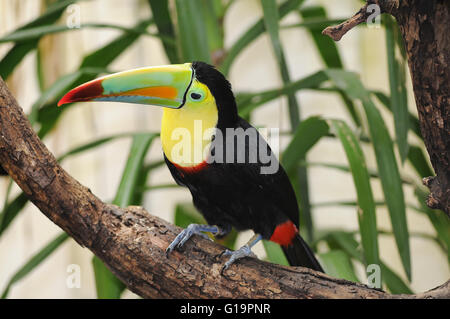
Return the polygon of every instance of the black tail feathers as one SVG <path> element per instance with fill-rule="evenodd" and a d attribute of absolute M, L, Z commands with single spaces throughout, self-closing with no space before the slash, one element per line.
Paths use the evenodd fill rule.
<path fill-rule="evenodd" d="M 324 271 L 318 261 L 315 257 L 311 249 L 301 237 L 298 233 L 294 238 L 291 245 L 287 246 L 281 246 L 287 258 L 290 265 L 293 266 L 300 266 L 309 268 L 317 271 L 324 272 Z"/>

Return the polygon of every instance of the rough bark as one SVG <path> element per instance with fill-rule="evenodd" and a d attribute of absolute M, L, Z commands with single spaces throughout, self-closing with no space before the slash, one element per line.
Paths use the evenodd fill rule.
<path fill-rule="evenodd" d="M 391 14 L 396 18 L 404 40 L 414 91 L 422 135 L 436 176 L 424 178 L 423 182 L 430 190 L 430 194 L 427 200 L 427 204 L 430 208 L 443 210 L 450 218 L 450 35 L 450 0 L 368 0 L 366 6 L 352 18 L 350 28 L 349 23 L 327 28 L 323 32 L 337 41 L 354 26 L 365 21 L 367 13 L 364 9 L 369 4 L 379 4 L 381 12 Z"/>
<path fill-rule="evenodd" d="M 153 298 L 318 298 L 450 298 L 450 281 L 435 289 L 419 295 L 392 295 L 344 280 L 332 278 L 324 274 L 299 267 L 285 267 L 249 258 L 245 259 L 230 267 L 223 277 L 220 272 L 224 259 L 219 257 L 224 248 L 217 244 L 200 237 L 195 237 L 186 244 L 182 252 L 176 251 L 166 258 L 165 249 L 181 229 L 149 214 L 141 207 L 120 208 L 103 202 L 61 168 L 54 157 L 39 139 L 32 129 L 22 110 L 7 88 L 5 83 L 0 79 L 0 163 L 35 205 L 51 220 L 69 234 L 81 245 L 86 247 L 103 260 L 112 272 L 125 283 L 128 288 L 142 297 Z"/>
<path fill-rule="evenodd" d="M 409 3 L 402 3 L 395 14 L 403 36 L 413 83 L 421 130 L 436 176 L 424 179 L 424 184 L 430 188 L 430 194 L 426 204 L 431 208 L 444 210 L 450 217 L 450 34 L 450 1 L 440 0 L 442 1 L 413 1 Z"/>

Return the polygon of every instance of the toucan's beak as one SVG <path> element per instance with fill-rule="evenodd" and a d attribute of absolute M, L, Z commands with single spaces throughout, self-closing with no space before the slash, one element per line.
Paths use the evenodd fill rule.
<path fill-rule="evenodd" d="M 184 105 L 186 96 L 193 79 L 193 71 L 190 63 L 182 64 L 143 68 L 121 72 L 103 77 L 86 83 L 70 91 L 59 101 L 58 106 L 69 103 L 88 101 L 111 101 L 133 103 L 154 105 L 172 108 L 179 108 Z"/>

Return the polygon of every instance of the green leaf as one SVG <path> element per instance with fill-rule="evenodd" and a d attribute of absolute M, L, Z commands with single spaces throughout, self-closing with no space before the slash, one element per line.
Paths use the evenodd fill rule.
<path fill-rule="evenodd" d="M 18 30 L 24 30 L 22 29 L 32 28 L 40 25 L 51 24 L 53 23 L 63 14 L 67 7 L 73 4 L 83 0 L 58 0 L 56 1 L 47 1 L 47 3 L 52 3 L 47 7 L 46 11 L 34 20 L 19 28 Z M 58 18 L 55 20 L 55 16 Z"/>
<path fill-rule="evenodd" d="M 345 279 L 354 282 L 360 282 L 356 275 L 351 260 L 347 254 L 340 250 L 332 250 L 326 253 L 319 254 L 320 261 L 324 268 L 325 273 L 333 277 Z"/>
<path fill-rule="evenodd" d="M 36 50 L 36 71 L 37 79 L 39 87 L 40 92 L 44 91 L 46 87 L 45 76 L 43 68 L 42 57 L 42 48 L 38 46 Z"/>
<path fill-rule="evenodd" d="M 394 18 L 390 16 L 383 16 L 386 28 L 386 40 L 387 54 L 391 99 L 391 103 L 394 121 L 397 145 L 402 162 L 406 159 L 408 152 L 408 145 L 407 138 L 409 119 L 405 79 L 405 68 L 404 64 L 398 61 L 396 57 L 396 42 L 395 40 L 398 36 L 399 30 Z"/>
<path fill-rule="evenodd" d="M 139 180 L 139 174 L 143 166 L 143 162 L 151 143 L 156 135 L 157 134 L 137 134 L 133 139 L 127 162 L 123 171 L 121 181 L 116 194 L 113 204 L 121 207 L 125 207 L 131 205 L 135 194 L 137 184 Z M 125 288 L 125 285 L 117 279 L 98 257 L 94 256 L 92 261 L 94 268 L 97 292 L 98 298 L 118 299 Z"/>
<path fill-rule="evenodd" d="M 155 169 L 166 165 L 166 164 L 165 160 L 156 160 L 158 161 L 154 161 L 147 164 L 143 166 L 144 171 L 147 171 Z"/>
<path fill-rule="evenodd" d="M 211 63 L 211 58 L 209 50 L 208 37 L 205 21 L 204 12 L 201 8 L 202 4 L 202 0 L 191 0 L 187 1 L 183 0 L 175 0 L 176 5 L 178 25 L 178 38 L 180 42 L 183 60 L 184 62 L 201 61 L 208 63 Z"/>
<path fill-rule="evenodd" d="M 39 41 L 39 38 L 26 42 L 15 44 L 0 61 L 0 76 L 5 80 L 8 78 L 15 68 L 29 52 L 35 49 Z M 40 16 L 31 22 L 16 30 L 20 31 L 44 25 L 52 24 L 58 20 L 68 6 L 78 1 L 76 0 L 65 0 L 56 2 L 48 7 L 46 11 Z"/>
<path fill-rule="evenodd" d="M 136 26 L 132 28 L 134 32 L 126 32 L 109 43 L 103 47 L 95 51 L 84 58 L 81 64 L 80 68 L 86 68 L 90 67 L 101 68 L 105 68 L 111 63 L 122 53 L 127 49 L 139 38 L 142 33 L 141 31 L 145 31 L 149 25 L 153 24 L 153 20 L 142 20 L 136 24 Z"/>
<path fill-rule="evenodd" d="M 60 156 L 58 157 L 58 161 L 62 161 L 68 157 L 79 154 L 107 143 L 114 140 L 126 137 L 134 136 L 142 133 L 120 133 L 122 134 L 117 134 L 97 139 L 93 141 L 83 144 L 72 149 L 66 152 Z"/>
<path fill-rule="evenodd" d="M 321 167 L 339 170 L 345 172 L 351 172 L 350 168 L 348 166 L 337 164 L 330 163 L 312 162 L 301 162 L 300 165 L 306 166 L 310 166 Z M 373 169 L 368 168 L 368 172 L 371 178 L 380 178 L 378 173 Z M 414 182 L 411 180 L 406 178 L 402 178 L 402 183 L 405 184 L 410 185 L 414 185 Z"/>
<path fill-rule="evenodd" d="M 434 210 L 430 208 L 426 205 L 427 193 L 417 186 L 414 191 L 414 192 L 419 202 L 421 211 L 426 214 L 428 218 L 433 226 L 441 243 L 446 250 L 449 263 L 450 263 L 450 220 L 442 211 L 438 210 Z"/>
<path fill-rule="evenodd" d="M 175 39 L 175 33 L 171 18 L 168 0 L 148 0 L 156 26 L 158 30 L 159 34 L 163 35 L 169 38 Z M 174 64 L 182 62 L 179 57 L 176 45 L 163 42 L 163 46 L 170 63 Z"/>
<path fill-rule="evenodd" d="M 166 37 L 162 35 L 148 32 L 144 29 L 134 28 L 129 28 L 118 25 L 111 24 L 89 23 L 85 24 L 81 24 L 78 28 L 72 28 L 65 25 L 50 25 L 38 26 L 33 28 L 29 28 L 24 30 L 18 30 L 5 36 L 0 39 L 0 43 L 12 42 L 16 42 L 20 43 L 25 42 L 32 40 L 39 39 L 44 36 L 52 34 L 71 31 L 91 28 L 98 29 L 113 29 L 123 31 L 129 33 L 135 33 L 141 35 L 146 35 L 161 38 L 162 42 L 174 45 L 173 39 Z"/>
<path fill-rule="evenodd" d="M 339 231 L 332 231 L 323 235 L 322 239 L 326 240 L 329 245 L 331 249 L 339 249 L 346 252 L 348 255 L 362 263 L 363 261 L 363 256 L 358 247 L 358 243 L 355 239 L 353 234 L 349 232 Z M 380 265 L 382 274 L 382 280 L 385 285 L 389 288 L 391 292 L 396 293 L 411 293 L 411 291 L 406 283 L 394 272 L 384 263 L 383 264 L 382 260 Z"/>
<path fill-rule="evenodd" d="M 291 174 L 297 166 L 298 162 L 304 160 L 308 151 L 324 136 L 328 134 L 329 128 L 327 122 L 319 117 L 310 117 L 307 119 L 303 120 L 297 128 L 291 141 L 284 152 L 281 158 L 281 163 L 288 174 Z"/>
<path fill-rule="evenodd" d="M 308 28 L 309 31 L 320 55 L 325 64 L 329 68 L 336 68 L 343 69 L 343 63 L 336 44 L 331 38 L 322 35 L 322 31 L 327 26 L 323 26 L 321 29 L 313 28 Z M 299 12 L 303 18 L 308 20 L 315 19 L 327 19 L 327 14 L 325 10 L 322 6 L 307 6 L 300 8 Z M 359 115 L 351 99 L 347 98 L 345 94 L 341 91 L 337 91 L 343 101 L 349 114 L 350 114 L 354 123 L 359 127 L 362 123 Z M 339 22 L 335 24 L 341 23 Z"/>
<path fill-rule="evenodd" d="M 5 211 L 7 208 L 9 202 L 9 198 L 12 190 L 13 184 L 13 179 L 9 177 L 8 178 L 8 184 L 6 190 L 2 211 L 0 214 L 0 229 L 4 228 L 3 227 L 3 222 L 5 215 Z M 1 236 L 1 231 L 0 234 Z"/>
<path fill-rule="evenodd" d="M 178 203 L 175 208 L 174 220 L 174 224 L 180 227 L 185 228 L 191 224 L 205 224 L 206 222 L 202 216 L 193 205 L 192 203 Z"/>
<path fill-rule="evenodd" d="M 320 162 L 301 162 L 300 165 L 317 167 L 321 167 L 326 168 L 338 170 L 344 172 L 351 172 L 351 170 L 349 166 L 339 164 Z M 379 178 L 379 177 L 378 173 L 374 170 L 373 169 L 367 168 L 370 177 L 374 177 Z"/>
<path fill-rule="evenodd" d="M 286 171 L 290 179 L 299 203 L 300 213 L 301 227 L 306 233 L 306 237 L 308 241 L 312 241 L 314 236 L 314 228 L 309 197 L 309 191 L 306 168 L 300 169 L 297 163 L 304 160 L 308 151 L 317 143 L 320 138 L 328 134 L 329 127 L 325 121 L 317 117 L 311 117 L 299 123 L 291 141 L 281 157 L 281 162 L 283 167 Z"/>
<path fill-rule="evenodd" d="M 158 134 L 146 134 L 142 133 L 134 136 L 128 159 L 122 175 L 121 181 L 114 200 L 113 204 L 121 207 L 125 207 L 133 204 L 132 199 L 139 176 L 140 170 L 143 166 L 143 161 L 151 143 Z"/>
<path fill-rule="evenodd" d="M 329 37 L 322 35 L 323 28 L 307 28 L 310 33 L 319 53 L 323 61 L 328 68 L 343 68 L 343 64 L 336 43 Z M 299 11 L 304 20 L 309 21 L 315 19 L 321 21 L 328 21 L 327 15 L 325 9 L 321 6 L 305 6 L 299 9 Z M 321 25 L 325 27 L 328 25 Z"/>
<path fill-rule="evenodd" d="M 359 243 L 354 239 L 354 234 L 349 232 L 343 231 L 335 231 L 328 234 L 326 240 L 331 250 L 339 249 L 345 251 L 348 255 L 357 260 L 363 262 L 363 256 L 359 248 Z"/>
<path fill-rule="evenodd" d="M 220 1 L 201 0 L 201 8 L 203 12 L 203 16 L 205 17 L 205 23 L 207 35 L 209 50 L 213 56 L 220 51 L 223 50 L 224 44 L 224 31 L 222 23 L 223 19 L 219 16 L 221 9 L 216 7 L 220 5 Z"/>
<path fill-rule="evenodd" d="M 279 16 L 275 0 L 261 0 L 264 16 L 264 25 L 270 37 L 271 42 L 283 83 L 285 85 L 291 82 L 289 72 L 281 42 L 279 36 Z M 289 115 L 292 130 L 295 130 L 300 121 L 300 109 L 295 94 L 287 94 Z"/>
<path fill-rule="evenodd" d="M 401 179 L 393 149 L 392 141 L 385 124 L 379 112 L 370 97 L 370 92 L 366 91 L 356 74 L 339 70 L 329 70 L 325 71 L 337 87 L 343 90 L 350 98 L 361 100 L 365 111 L 373 146 L 375 151 L 376 159 L 384 195 L 388 208 L 395 239 L 404 269 L 409 279 L 411 279 L 411 264 L 408 229 L 406 218 L 406 210 L 404 196 Z"/>
<path fill-rule="evenodd" d="M 350 201 L 327 201 L 315 203 L 312 205 L 315 207 L 319 207 L 338 206 L 359 206 L 358 202 L 354 200 Z M 374 204 L 376 206 L 384 206 L 387 204 L 383 201 L 375 201 Z"/>
<path fill-rule="evenodd" d="M 282 265 L 289 266 L 289 263 L 281 247 L 277 244 L 273 242 L 265 240 L 263 240 L 263 245 L 265 249 L 267 256 L 267 260 L 273 263 L 279 264 Z"/>
<path fill-rule="evenodd" d="M 435 175 L 434 172 L 429 163 L 427 154 L 426 156 L 423 149 L 424 148 L 413 145 L 410 145 L 408 155 L 408 159 L 411 164 L 418 174 L 422 178 Z"/>
<path fill-rule="evenodd" d="M 381 268 L 383 279 L 383 281 L 389 290 L 392 294 L 413 294 L 413 292 L 403 280 L 393 271 L 387 266 L 383 263 L 381 264 Z"/>
<path fill-rule="evenodd" d="M 0 221 L 1 221 L 0 228 L 0 237 L 3 233 L 14 219 L 25 206 L 28 202 L 28 199 L 24 193 L 20 193 L 16 198 L 6 205 L 5 206 L 1 214 Z"/>
<path fill-rule="evenodd" d="M 301 23 L 284 24 L 280 26 L 281 29 L 304 28 L 310 31 L 318 31 L 322 32 L 326 27 L 340 24 L 346 21 L 345 19 L 339 19 L 317 18 L 308 18 L 302 13 L 310 9 L 314 10 L 316 8 L 323 8 L 321 7 L 300 7 L 300 12 L 304 18 Z"/>
<path fill-rule="evenodd" d="M 151 170 L 147 170 L 144 165 L 139 169 L 138 177 L 136 181 L 134 192 L 131 201 L 132 205 L 143 206 L 144 198 L 145 194 L 144 190 Z"/>
<path fill-rule="evenodd" d="M 294 82 L 291 82 L 280 88 L 269 90 L 264 91 L 256 93 L 246 93 L 237 95 L 237 102 L 240 116 L 246 117 L 254 110 L 258 107 L 275 99 L 279 97 L 284 95 L 293 94 L 299 90 L 316 88 L 320 85 L 328 80 L 327 76 L 322 70 L 311 75 L 305 77 Z"/>
<path fill-rule="evenodd" d="M 291 141 L 281 157 L 281 162 L 289 177 L 299 202 L 301 226 L 306 232 L 306 237 L 308 241 L 312 241 L 314 236 L 314 229 L 311 210 L 311 206 L 309 198 L 309 189 L 307 179 L 307 172 L 305 167 L 299 170 L 298 162 L 304 160 L 308 151 L 317 143 L 320 138 L 328 134 L 329 128 L 328 124 L 323 120 L 317 117 L 311 117 L 299 123 Z"/>
<path fill-rule="evenodd" d="M 0 62 L 0 77 L 6 80 L 11 74 L 15 68 L 30 51 L 36 48 L 37 42 L 36 40 L 35 43 L 30 42 L 17 44 L 13 46 L 3 58 Z"/>
<path fill-rule="evenodd" d="M 305 236 L 304 236 L 308 243 L 314 241 L 314 226 L 310 199 L 309 190 L 308 174 L 306 168 L 307 167 L 298 167 L 297 170 L 296 175 L 292 174 L 289 176 L 297 198 L 300 212 L 300 232 L 302 233 L 306 232 Z"/>
<path fill-rule="evenodd" d="M 408 115 L 409 121 L 408 126 L 411 131 L 420 139 L 424 139 L 423 138 L 421 134 L 419 121 L 416 115 L 409 113 L 409 117 Z M 379 91 L 371 91 L 371 93 L 375 95 L 380 102 L 391 112 L 392 112 L 392 108 L 391 101 L 390 97 Z"/>
<path fill-rule="evenodd" d="M 98 299 L 119 299 L 121 294 L 125 288 L 125 286 L 104 264 L 97 256 L 93 256 L 92 263 L 94 271 L 97 294 Z"/>
<path fill-rule="evenodd" d="M 226 56 L 223 62 L 220 67 L 221 72 L 226 75 L 228 74 L 232 64 L 238 55 L 251 43 L 262 34 L 264 33 L 265 29 L 264 23 L 263 19 L 260 19 L 243 34 L 231 47 L 228 51 Z M 296 9 L 302 4 L 304 0 L 287 0 L 278 7 L 279 17 L 281 19 L 285 16 L 292 11 Z"/>
<path fill-rule="evenodd" d="M 409 161 L 413 166 L 417 173 L 422 177 L 432 176 L 434 175 L 433 170 L 428 160 L 428 156 L 424 152 L 423 147 L 419 147 L 414 145 L 409 145 L 408 149 L 408 153 L 407 157 Z M 419 139 L 423 139 L 421 133 L 419 121 L 416 115 L 409 113 L 409 123 L 408 127 Z M 375 91 L 371 93 L 373 93 L 378 99 L 388 110 L 392 112 L 391 99 L 381 92 Z"/>
<path fill-rule="evenodd" d="M 171 188 L 175 189 L 179 188 L 179 185 L 171 183 L 166 183 L 168 184 L 161 184 L 145 186 L 143 191 L 148 191 L 164 189 L 171 189 Z"/>
<path fill-rule="evenodd" d="M 365 260 L 365 265 L 374 264 L 380 264 L 379 255 L 376 218 L 375 204 L 370 183 L 370 176 L 366 166 L 364 155 L 356 137 L 344 121 L 337 120 L 331 120 L 332 126 L 337 135 L 340 139 L 345 151 L 350 167 L 357 194 L 358 202 L 358 210 L 357 208 L 359 227 Z"/>
<path fill-rule="evenodd" d="M 363 104 L 365 108 L 376 156 L 377 164 L 384 195 L 389 212 L 394 235 L 398 249 L 407 277 L 411 280 L 411 264 L 409 238 L 406 214 L 404 195 L 402 187 L 402 183 L 392 146 L 392 142 L 390 138 L 386 127 L 379 112 L 370 100 L 365 100 Z"/>
<path fill-rule="evenodd" d="M 45 260 L 69 237 L 66 233 L 62 233 L 55 238 L 36 254 L 17 271 L 11 278 L 7 284 L 2 294 L 1 298 L 4 299 L 8 296 L 9 291 L 13 284 L 19 281 L 31 272 L 41 264 Z"/>

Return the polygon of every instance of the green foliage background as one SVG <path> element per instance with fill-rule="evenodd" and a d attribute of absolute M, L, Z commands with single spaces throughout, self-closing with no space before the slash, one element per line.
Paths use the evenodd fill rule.
<path fill-rule="evenodd" d="M 355 281 L 367 282 L 355 272 L 355 264 L 381 266 L 383 287 L 393 293 L 411 293 L 411 255 L 409 242 L 412 236 L 420 236 L 435 242 L 448 258 L 450 244 L 448 219 L 442 214 L 427 208 L 424 202 L 427 192 L 421 184 L 421 178 L 433 175 L 422 143 L 410 144 L 407 138 L 409 131 L 422 141 L 417 116 L 408 112 L 406 93 L 406 68 L 405 55 L 397 25 L 391 17 L 383 17 L 380 32 L 385 32 L 387 65 L 389 77 L 389 92 L 381 92 L 365 87 L 357 74 L 346 70 L 337 46 L 330 38 L 321 35 L 321 30 L 342 21 L 329 19 L 324 8 L 319 5 L 306 6 L 302 0 L 260 0 L 263 16 L 229 46 L 224 46 L 224 20 L 234 0 L 147 0 L 152 16 L 137 22 L 134 27 L 127 28 L 112 24 L 89 23 L 79 26 L 86 29 L 104 28 L 121 30 L 122 35 L 83 58 L 78 68 L 55 81 L 49 88 L 45 88 L 39 58 L 35 76 L 40 80 L 42 96 L 33 104 L 29 118 L 38 131 L 40 137 L 45 139 L 72 104 L 57 109 L 56 102 L 70 89 L 109 71 L 110 64 L 143 36 L 159 37 L 170 63 L 180 63 L 197 60 L 213 63 L 227 76 L 237 57 L 256 39 L 267 32 L 283 85 L 278 88 L 257 92 L 235 92 L 240 114 L 251 121 L 253 111 L 280 97 L 287 97 L 290 123 L 290 142 L 281 154 L 281 161 L 295 188 L 300 206 L 301 232 L 315 250 L 320 246 L 320 260 L 329 275 Z M 357 196 L 353 202 L 344 201 L 318 204 L 324 206 L 352 206 L 358 217 L 359 230 L 319 229 L 314 224 L 308 177 L 309 167 L 323 167 L 351 174 Z M 117 139 L 132 138 L 132 144 L 113 203 L 121 206 L 142 205 L 145 193 L 157 189 L 175 187 L 172 183 L 147 187 L 147 179 L 152 170 L 163 165 L 162 161 L 146 162 L 145 157 L 153 140 L 158 136 L 154 133 L 125 133 L 97 139 L 74 149 L 61 156 L 60 161 L 84 152 L 88 152 Z M 0 75 L 7 80 L 26 55 L 36 50 L 40 40 L 50 34 L 74 31 L 61 22 L 61 18 L 69 5 L 74 4 L 77 0 L 48 1 L 47 9 L 35 20 L 0 38 L 0 43 L 14 43 L 0 62 Z M 292 79 L 287 64 L 279 33 L 288 28 L 300 28 L 308 31 L 325 68 L 304 78 Z M 306 118 L 301 115 L 306 105 L 300 105 L 295 94 L 303 90 L 311 90 L 319 94 L 336 94 L 340 99 L 340 107 L 351 116 L 348 122 L 323 116 Z M 322 138 L 339 141 L 348 160 L 348 165 L 308 162 L 307 154 Z M 126 287 L 96 258 L 92 259 L 98 298 L 119 298 Z M 2 297 L 6 298 L 13 284 L 22 280 L 69 238 L 62 233 L 44 247 L 16 272 L 2 293 Z M 380 257 L 379 234 L 393 235 L 401 259 L 405 276 L 401 276 L 388 267 Z M 23 193 L 14 197 L 10 196 L 11 182 L 0 217 L 0 237 L 25 207 L 27 200 Z M 192 222 L 203 223 L 202 218 L 191 204 L 179 202 L 174 213 L 175 223 L 184 227 Z M 407 214 L 418 213 L 427 217 L 437 232 L 433 236 L 408 231 Z M 278 245 L 264 241 L 268 261 L 286 264 L 286 260 Z M 387 206 L 393 231 L 386 231 L 377 227 L 377 211 L 380 206 Z M 391 136 L 377 106 L 381 105 L 392 117 L 395 124 L 395 135 Z M 375 202 L 370 179 L 378 179 L 381 183 L 384 199 Z M 376 158 L 376 168 L 368 168 L 362 146 L 372 148 Z M 405 202 L 404 190 L 405 186 L 412 187 L 420 205 Z M 302 19 L 300 24 L 287 25 L 280 22 L 287 14 L 298 14 Z M 415 170 L 415 176 L 403 177 L 398 168 L 408 161 Z M 220 242 L 235 249 L 236 232 Z M 156 26 L 157 33 L 148 32 L 150 26 Z"/>

